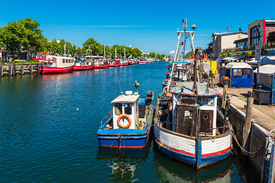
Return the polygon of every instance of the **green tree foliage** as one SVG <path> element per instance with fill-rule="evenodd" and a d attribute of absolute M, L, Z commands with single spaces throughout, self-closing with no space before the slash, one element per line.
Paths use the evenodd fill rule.
<path fill-rule="evenodd" d="M 132 51 L 132 55 L 134 58 L 139 57 L 143 56 L 142 55 L 142 51 L 137 48 L 133 48 Z"/>
<path fill-rule="evenodd" d="M 87 54 L 90 55 L 100 55 L 100 53 L 103 53 L 102 46 L 93 38 L 89 38 L 88 40 L 83 43 L 82 52 L 83 55 L 86 55 L 86 50 L 87 52 Z"/>
<path fill-rule="evenodd" d="M 27 18 L 23 20 L 22 19 L 17 22 L 9 22 L 7 26 L 2 27 L 0 30 L 0 35 L 1 45 L 5 46 L 7 50 L 9 50 L 13 55 L 16 51 L 29 50 L 27 49 L 32 48 L 35 50 L 39 52 L 44 51 L 45 49 L 46 38 L 44 37 L 42 33 L 43 31 L 39 28 L 40 24 L 35 20 L 29 19 L 31 18 Z"/>
<path fill-rule="evenodd" d="M 154 52 L 150 52 L 148 55 L 149 58 L 155 58 L 156 54 Z"/>
<path fill-rule="evenodd" d="M 157 59 L 161 60 L 165 58 L 165 55 L 163 54 L 157 54 L 156 57 Z"/>

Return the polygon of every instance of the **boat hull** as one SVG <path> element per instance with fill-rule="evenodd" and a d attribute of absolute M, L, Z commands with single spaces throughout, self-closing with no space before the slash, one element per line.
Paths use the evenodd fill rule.
<path fill-rule="evenodd" d="M 128 62 L 128 65 L 134 65 L 134 62 Z"/>
<path fill-rule="evenodd" d="M 104 147 L 114 148 L 129 149 L 143 149 L 146 145 L 149 139 L 150 134 L 152 126 L 153 118 L 153 111 L 154 107 L 151 105 L 149 110 L 148 115 L 146 118 L 146 124 L 143 130 L 135 129 L 109 129 L 105 130 L 103 127 L 107 125 L 105 123 L 102 128 L 99 129 L 97 134 L 99 145 L 99 146 Z"/>
<path fill-rule="evenodd" d="M 158 148 L 162 152 L 172 158 L 197 168 L 198 169 L 215 163 L 224 159 L 229 156 L 231 149 L 231 134 L 227 133 L 222 136 L 208 137 L 204 139 L 191 137 L 180 135 L 176 133 L 162 128 L 155 124 L 154 129 L 155 141 Z"/>
<path fill-rule="evenodd" d="M 94 69 L 104 69 L 109 68 L 109 64 L 106 64 L 102 65 L 94 65 Z"/>
<path fill-rule="evenodd" d="M 117 64 L 110 64 L 109 67 L 119 67 L 121 65 Z"/>
<path fill-rule="evenodd" d="M 128 63 L 120 63 L 120 66 L 128 66 Z"/>
<path fill-rule="evenodd" d="M 43 66 L 39 68 L 39 70 L 41 74 L 52 74 L 67 73 L 72 72 L 73 68 L 73 66 L 65 67 L 60 67 L 62 68 L 56 67 L 45 67 Z"/>
<path fill-rule="evenodd" d="M 75 66 L 73 67 L 73 71 L 77 71 L 88 70 L 92 70 L 93 69 L 93 65 L 88 65 L 90 66 Z"/>
<path fill-rule="evenodd" d="M 147 61 L 139 61 L 139 64 L 147 64 Z"/>

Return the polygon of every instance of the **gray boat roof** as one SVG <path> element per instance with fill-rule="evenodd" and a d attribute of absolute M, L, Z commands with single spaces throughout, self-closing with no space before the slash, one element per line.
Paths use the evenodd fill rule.
<path fill-rule="evenodd" d="M 111 102 L 112 104 L 117 103 L 133 103 L 137 101 L 140 95 L 136 94 L 132 94 L 134 95 L 120 95 Z"/>
<path fill-rule="evenodd" d="M 207 83 L 205 82 L 197 82 L 197 88 L 198 94 L 196 94 L 193 92 L 192 91 L 194 82 L 192 81 L 190 82 L 175 82 L 176 84 L 175 86 L 171 86 L 170 88 L 170 92 L 172 93 L 185 95 L 196 96 L 218 96 L 221 94 L 214 88 L 208 87 L 208 93 L 207 90 Z"/>

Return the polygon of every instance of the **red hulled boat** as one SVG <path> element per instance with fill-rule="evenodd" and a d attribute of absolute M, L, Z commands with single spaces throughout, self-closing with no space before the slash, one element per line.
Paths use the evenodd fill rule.
<path fill-rule="evenodd" d="M 92 62 L 86 62 L 86 60 L 78 60 L 77 62 L 76 60 L 74 67 L 73 66 L 73 71 L 77 71 L 88 70 L 92 70 L 94 68 L 94 64 L 93 66 Z"/>
<path fill-rule="evenodd" d="M 120 60 L 113 59 L 113 60 L 109 65 L 109 67 L 119 67 L 120 65 Z"/>
<path fill-rule="evenodd" d="M 95 61 L 94 65 L 94 69 L 104 69 L 109 68 L 109 64 L 107 60 L 106 59 L 102 60 L 104 59 L 99 59 Z"/>
<path fill-rule="evenodd" d="M 52 56 L 52 60 L 50 61 L 44 61 L 42 65 L 39 69 L 40 73 L 43 74 L 52 74 L 63 73 L 67 73 L 72 72 L 74 64 L 75 59 L 71 57 L 64 57 L 56 56 Z"/>
<path fill-rule="evenodd" d="M 125 60 L 121 61 L 120 62 L 120 66 L 128 66 L 128 62 Z"/>

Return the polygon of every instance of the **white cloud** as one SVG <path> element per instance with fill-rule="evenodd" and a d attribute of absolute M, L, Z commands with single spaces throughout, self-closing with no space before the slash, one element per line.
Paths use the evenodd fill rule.
<path fill-rule="evenodd" d="M 170 51 L 169 54 L 175 54 L 175 51 L 173 50 L 174 51 Z"/>

